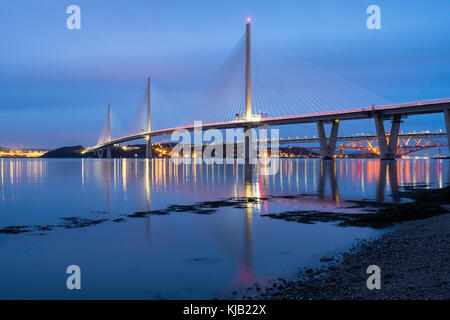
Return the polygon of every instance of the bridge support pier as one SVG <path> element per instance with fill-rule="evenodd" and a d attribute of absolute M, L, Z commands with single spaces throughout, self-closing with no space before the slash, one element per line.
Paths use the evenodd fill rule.
<path fill-rule="evenodd" d="M 449 153 L 450 151 L 450 109 L 446 109 L 445 111 L 444 109 L 444 114 L 445 122 L 447 137 L 447 145 L 448 143 Z"/>
<path fill-rule="evenodd" d="M 324 126 L 324 121 L 318 121 L 317 126 L 320 144 L 320 151 L 322 159 L 333 159 L 335 153 L 337 137 L 338 136 L 339 120 L 337 119 L 332 121 L 332 126 L 329 139 L 327 139 Z"/>
<path fill-rule="evenodd" d="M 103 158 L 103 151 L 102 149 L 98 149 L 94 152 L 96 152 L 97 158 Z"/>
<path fill-rule="evenodd" d="M 256 156 L 256 151 L 253 145 L 253 132 L 251 127 L 249 127 L 245 129 L 244 136 L 244 164 L 246 165 L 251 164 L 255 164 L 254 161 L 256 159 L 257 155 Z"/>
<path fill-rule="evenodd" d="M 107 159 L 111 159 L 111 146 L 107 146 L 106 151 L 106 157 Z"/>
<path fill-rule="evenodd" d="M 152 150 L 152 145 L 151 138 L 152 137 L 148 136 L 146 146 L 146 158 L 147 158 L 151 159 L 153 155 Z"/>
<path fill-rule="evenodd" d="M 383 119 L 381 116 L 375 116 L 375 124 L 381 160 L 394 160 L 397 155 L 398 143 L 398 139 L 401 120 L 401 115 L 395 115 L 392 121 L 391 132 L 390 130 L 389 138 L 387 137 L 384 126 Z"/>

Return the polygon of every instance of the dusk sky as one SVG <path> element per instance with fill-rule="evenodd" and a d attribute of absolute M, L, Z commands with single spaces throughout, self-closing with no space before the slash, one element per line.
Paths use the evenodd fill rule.
<path fill-rule="evenodd" d="M 196 102 L 244 33 L 246 16 L 252 17 L 252 41 L 258 56 L 279 58 L 266 59 L 267 69 L 287 70 L 286 77 L 295 78 L 299 72 L 298 61 L 307 61 L 392 103 L 428 99 L 450 97 L 450 0 L 424 1 L 297 1 L 242 1 L 164 1 L 58 0 L 24 1 L 4 0 L 0 7 L 0 146 L 20 146 L 53 148 L 70 145 L 94 145 L 105 119 L 107 104 L 111 103 L 114 113 L 125 128 L 131 121 L 144 91 L 147 76 L 151 75 L 154 86 L 175 109 L 171 110 L 154 104 L 155 120 L 191 114 Z M 404 123 L 403 130 L 445 129 L 442 114 L 408 118 Z M 381 30 L 369 30 L 366 26 L 366 7 L 376 3 L 381 9 Z M 66 8 L 73 3 L 81 8 L 81 30 L 69 30 L 66 26 Z"/>

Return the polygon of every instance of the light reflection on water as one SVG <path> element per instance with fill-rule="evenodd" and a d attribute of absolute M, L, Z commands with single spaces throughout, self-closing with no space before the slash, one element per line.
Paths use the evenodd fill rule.
<path fill-rule="evenodd" d="M 449 183 L 448 160 L 402 160 L 389 162 L 367 159 L 324 161 L 313 159 L 281 160 L 280 173 L 272 176 L 264 175 L 264 168 L 251 168 L 236 164 L 224 165 L 176 165 L 167 160 L 123 159 L 108 160 L 94 159 L 2 159 L 0 164 L 1 184 L 0 228 L 13 225 L 37 225 L 56 224 L 60 218 L 72 216 L 113 219 L 138 211 L 163 209 L 172 204 L 187 204 L 233 197 L 252 197 L 263 198 L 279 195 L 303 195 L 292 199 L 280 198 L 267 199 L 241 209 L 226 207 L 211 215 L 201 215 L 189 213 L 172 213 L 166 216 L 147 216 L 141 219 L 129 219 L 122 223 L 110 222 L 88 228 L 53 230 L 44 235 L 28 234 L 8 235 L 0 234 L 0 254 L 3 262 L 0 266 L 0 298 L 206 298 L 232 290 L 236 287 L 248 285 L 294 272 L 296 267 L 317 261 L 320 256 L 352 245 L 356 238 L 372 237 L 380 233 L 368 228 L 343 228 L 327 223 L 307 225 L 275 220 L 259 215 L 291 210 L 352 211 L 350 200 L 370 199 L 379 201 L 398 202 L 405 201 L 396 194 L 401 185 L 423 185 L 427 187 L 443 187 Z M 65 289 L 65 268 L 70 264 L 78 264 L 82 269 L 84 287 L 77 293 Z"/>

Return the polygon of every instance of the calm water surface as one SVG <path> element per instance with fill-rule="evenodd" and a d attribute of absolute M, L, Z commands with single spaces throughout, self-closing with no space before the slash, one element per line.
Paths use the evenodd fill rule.
<path fill-rule="evenodd" d="M 447 160 L 401 160 L 389 164 L 375 160 L 338 160 L 334 162 L 311 159 L 282 160 L 280 173 L 272 176 L 261 175 L 261 168 L 254 168 L 250 175 L 241 165 L 176 165 L 167 160 L 121 159 L 1 159 L 0 229 L 10 226 L 35 226 L 56 225 L 68 217 L 105 220 L 101 223 L 82 228 L 60 228 L 16 234 L 0 234 L 0 299 L 27 298 L 41 299 L 56 298 L 195 299 L 226 295 L 235 289 L 293 274 L 299 267 L 317 263 L 320 257 L 350 247 L 357 239 L 377 237 L 381 232 L 369 228 L 339 227 L 331 223 L 301 224 L 268 218 L 260 215 L 267 213 L 279 213 L 291 210 L 313 210 L 341 212 L 356 212 L 349 200 L 367 199 L 391 202 L 407 201 L 391 193 L 403 185 L 423 185 L 430 188 L 446 186 L 449 182 L 449 168 Z M 173 204 L 184 205 L 233 197 L 267 197 L 277 195 L 302 195 L 293 199 L 274 198 L 242 208 L 225 207 L 212 214 L 198 214 L 187 212 L 173 212 L 167 215 L 130 218 L 125 215 L 140 211 L 164 209 Z M 73 264 L 79 265 L 82 273 L 82 290 L 67 290 L 66 285 L 66 267 Z M 120 222 L 112 221 L 119 218 L 126 218 Z"/>

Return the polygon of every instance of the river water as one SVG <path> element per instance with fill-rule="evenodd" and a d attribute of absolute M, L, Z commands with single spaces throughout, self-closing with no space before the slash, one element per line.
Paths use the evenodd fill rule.
<path fill-rule="evenodd" d="M 316 159 L 282 159 L 278 174 L 264 176 L 264 168 L 256 167 L 250 171 L 241 165 L 174 164 L 170 160 L 156 159 L 1 159 L 0 229 L 18 231 L 0 233 L 0 299 L 205 299 L 227 295 L 234 290 L 294 274 L 298 268 L 318 263 L 320 257 L 349 248 L 359 239 L 374 238 L 384 231 L 358 227 L 340 227 L 333 223 L 300 224 L 266 217 L 265 213 L 280 213 L 292 210 L 304 210 L 334 212 L 358 212 L 351 200 L 373 200 L 391 202 L 408 201 L 395 195 L 399 186 L 444 187 L 450 182 L 448 160 L 408 159 L 388 163 L 370 159 L 338 159 L 333 162 Z M 242 197 L 262 200 L 239 206 L 218 206 L 214 212 L 187 210 L 171 211 L 167 214 L 130 217 L 134 212 L 164 210 L 173 205 L 192 205 L 196 203 Z M 81 290 L 68 290 L 66 267 L 77 264 L 81 270 Z"/>

